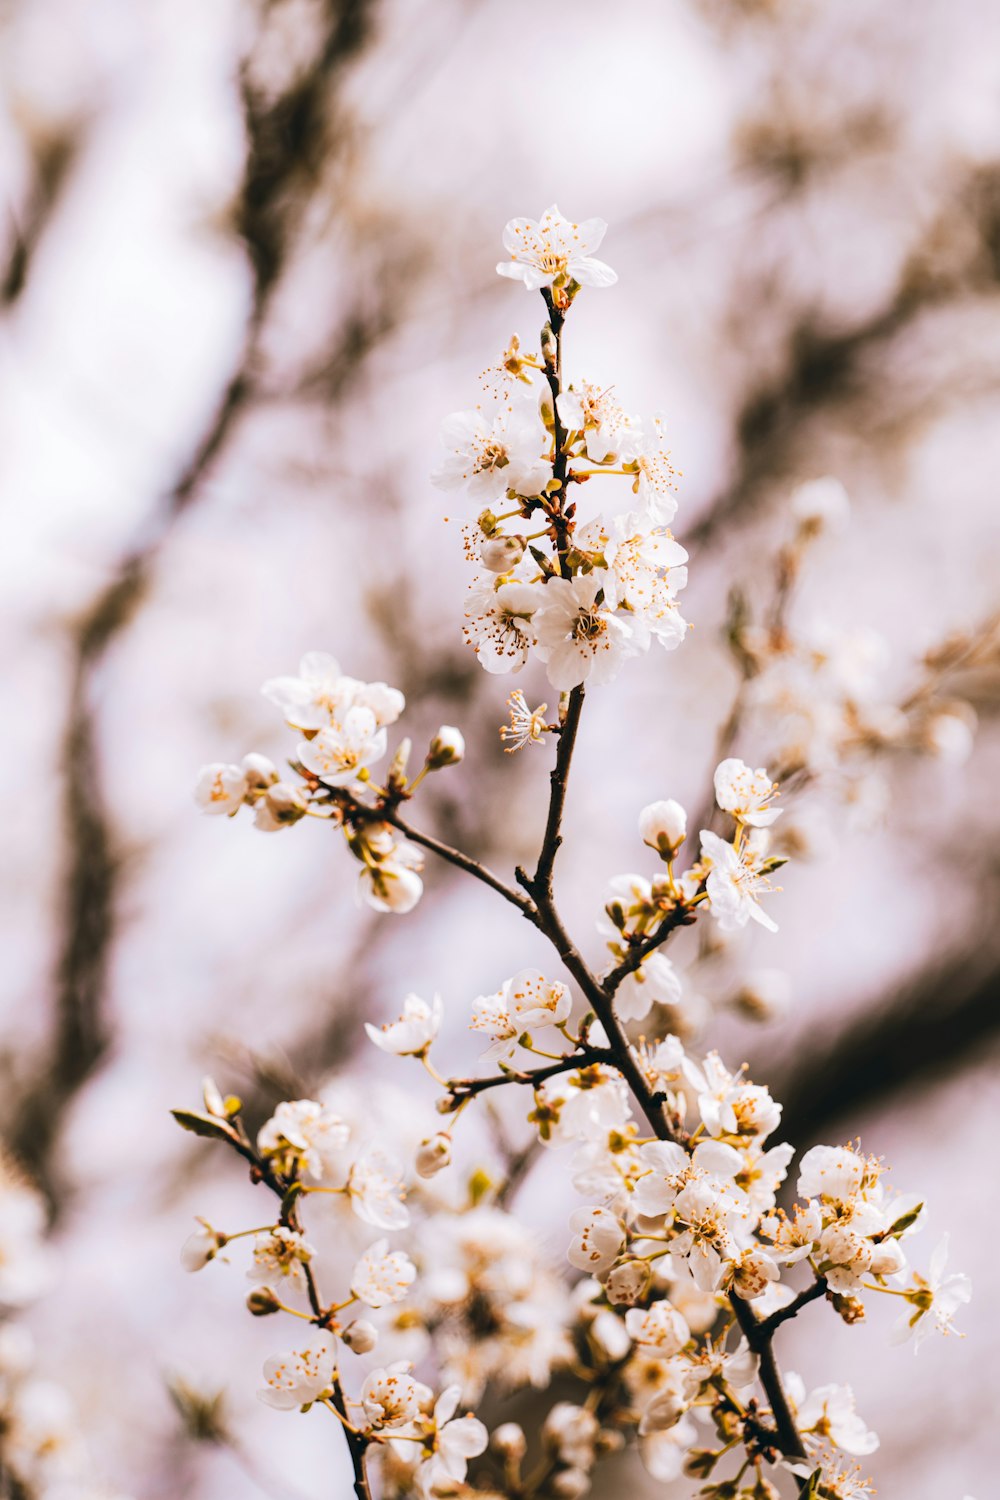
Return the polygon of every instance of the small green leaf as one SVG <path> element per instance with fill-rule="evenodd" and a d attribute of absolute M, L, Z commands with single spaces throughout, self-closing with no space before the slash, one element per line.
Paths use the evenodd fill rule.
<path fill-rule="evenodd" d="M 201 1137 L 226 1140 L 231 1143 L 236 1139 L 234 1132 L 225 1122 L 213 1116 L 187 1110 L 175 1109 L 170 1112 L 181 1127 Z"/>

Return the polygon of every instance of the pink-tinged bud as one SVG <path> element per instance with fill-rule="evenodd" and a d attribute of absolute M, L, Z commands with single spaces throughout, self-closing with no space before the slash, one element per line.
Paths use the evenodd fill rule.
<path fill-rule="evenodd" d="M 443 725 L 438 731 L 430 743 L 426 761 L 428 769 L 435 770 L 461 762 L 465 753 L 465 744 L 463 735 L 455 726 Z"/>
<path fill-rule="evenodd" d="M 415 1165 L 418 1175 L 426 1179 L 432 1177 L 449 1165 L 451 1158 L 451 1138 L 446 1132 L 439 1132 L 422 1142 L 417 1151 L 415 1159 Z"/>
<path fill-rule="evenodd" d="M 526 539 L 519 535 L 497 535 L 484 541 L 480 548 L 480 558 L 483 564 L 491 573 L 502 574 L 512 571 L 521 561 L 526 549 Z"/>
<path fill-rule="evenodd" d="M 644 843 L 655 850 L 664 858 L 672 858 L 687 834 L 687 817 L 685 809 L 674 800 L 669 799 L 650 804 L 641 812 L 639 820 L 639 831 Z"/>
<path fill-rule="evenodd" d="M 375 1348 L 378 1338 L 378 1332 L 374 1325 L 368 1320 L 361 1319 L 353 1322 L 344 1329 L 341 1335 L 343 1341 L 355 1354 L 366 1354 Z"/>

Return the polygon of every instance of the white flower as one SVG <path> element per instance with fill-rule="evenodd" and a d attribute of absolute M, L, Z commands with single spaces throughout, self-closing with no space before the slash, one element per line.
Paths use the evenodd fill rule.
<path fill-rule="evenodd" d="M 372 711 L 380 728 L 397 721 L 405 706 L 404 694 L 382 682 L 367 684 L 342 674 L 339 664 L 333 656 L 323 652 L 310 652 L 303 657 L 299 666 L 299 675 L 271 679 L 262 686 L 261 692 L 279 707 L 292 727 L 308 731 L 319 730 L 341 719 L 350 707 L 364 707 Z"/>
<path fill-rule="evenodd" d="M 263 1156 L 271 1161 L 282 1176 L 306 1175 L 317 1181 L 337 1170 L 339 1153 L 349 1140 L 349 1126 L 337 1115 L 316 1101 L 300 1100 L 282 1102 L 258 1133 L 257 1146 Z"/>
<path fill-rule="evenodd" d="M 681 1312 L 665 1299 L 660 1299 L 646 1309 L 632 1308 L 626 1313 L 625 1322 L 627 1331 L 636 1345 L 640 1346 L 643 1352 L 659 1359 L 667 1359 L 677 1355 L 690 1339 L 690 1331 L 687 1323 Z"/>
<path fill-rule="evenodd" d="M 418 1056 L 425 1052 L 438 1033 L 443 1019 L 443 1003 L 440 995 L 435 994 L 430 1004 L 413 993 L 405 997 L 401 1016 L 394 1022 L 386 1023 L 380 1028 L 366 1022 L 365 1028 L 370 1040 L 383 1051 L 400 1056 Z"/>
<path fill-rule="evenodd" d="M 504 748 L 505 753 L 514 753 L 530 743 L 539 743 L 546 728 L 545 717 L 548 705 L 543 703 L 533 710 L 529 707 L 522 691 L 516 689 L 507 700 L 511 724 L 500 727 L 500 738 L 505 741 Z"/>
<path fill-rule="evenodd" d="M 245 798 L 248 788 L 247 776 L 242 767 L 233 764 L 211 763 L 200 769 L 195 788 L 195 800 L 205 813 L 235 815 Z"/>
<path fill-rule="evenodd" d="M 526 968 L 504 982 L 499 991 L 492 995 L 478 997 L 473 1003 L 471 1029 L 485 1032 L 493 1038 L 493 1044 L 484 1055 L 484 1060 L 509 1060 L 516 1052 L 518 1038 L 529 1030 L 561 1025 L 568 1019 L 572 1008 L 572 997 L 567 987 L 559 981 L 547 979 L 538 969 Z"/>
<path fill-rule="evenodd" d="M 193 1273 L 201 1269 L 217 1256 L 228 1241 L 227 1236 L 216 1230 L 206 1220 L 198 1218 L 199 1228 L 188 1236 L 181 1248 L 181 1264 L 186 1271 Z M 10 1299 L 2 1298 L 5 1302 Z"/>
<path fill-rule="evenodd" d="M 757 899 L 758 892 L 771 890 L 766 877 L 761 872 L 757 850 L 749 838 L 739 850 L 709 830 L 701 830 L 701 856 L 711 862 L 706 884 L 712 913 L 724 932 L 744 927 L 750 918 L 771 931 L 777 931 L 777 924 L 761 908 Z"/>
<path fill-rule="evenodd" d="M 710 1135 L 739 1136 L 764 1139 L 779 1126 L 782 1106 L 774 1101 L 766 1087 L 742 1082 L 728 1072 L 716 1051 L 708 1053 L 703 1066 L 705 1087 L 699 1096 L 698 1103 L 703 1122 Z"/>
<path fill-rule="evenodd" d="M 573 1139 L 596 1140 L 607 1137 L 609 1130 L 623 1130 L 630 1114 L 627 1088 L 617 1070 L 596 1063 L 550 1080 L 538 1087 L 536 1095 L 541 1112 L 547 1123 L 548 1134 L 541 1132 L 545 1141 L 560 1142 Z"/>
<path fill-rule="evenodd" d="M 433 1409 L 433 1452 L 424 1461 L 419 1472 L 419 1479 L 424 1495 L 431 1496 L 452 1491 L 452 1486 L 465 1479 L 469 1459 L 483 1453 L 487 1446 L 489 1435 L 483 1423 L 470 1414 L 455 1419 L 454 1414 L 461 1396 L 461 1387 L 453 1385 L 444 1390 L 438 1398 Z"/>
<path fill-rule="evenodd" d="M 369 1423 L 374 1428 L 402 1427 L 418 1416 L 422 1404 L 430 1399 L 431 1393 L 428 1388 L 414 1379 L 411 1373 L 412 1367 L 408 1362 L 400 1361 L 385 1368 L 372 1371 L 366 1379 L 361 1391 L 361 1403 Z"/>
<path fill-rule="evenodd" d="M 520 670 L 526 662 L 529 649 L 535 640 L 533 618 L 542 598 L 541 591 L 536 585 L 519 581 L 501 582 L 498 588 L 494 579 L 490 577 L 480 580 L 471 586 L 465 614 L 467 623 L 462 630 L 468 643 L 474 647 L 481 665 L 493 675 Z"/>
<path fill-rule="evenodd" d="M 683 998 L 681 981 L 671 960 L 664 953 L 653 953 L 621 981 L 615 995 L 615 1009 L 621 1020 L 640 1019 L 646 1016 L 654 1003 L 662 1005 L 675 1005 Z"/>
<path fill-rule="evenodd" d="M 639 441 L 634 461 L 637 476 L 632 487 L 643 501 L 652 520 L 659 525 L 667 526 L 676 514 L 677 503 L 674 491 L 676 474 L 670 459 L 670 452 L 665 443 L 663 418 L 657 416 L 652 420 L 652 432 L 644 430 Z"/>
<path fill-rule="evenodd" d="M 634 1205 L 640 1213 L 650 1216 L 660 1215 L 671 1208 L 678 1194 L 688 1180 L 692 1169 L 691 1159 L 681 1146 L 672 1142 L 652 1142 L 642 1146 L 639 1153 L 646 1171 L 636 1184 L 633 1196 Z"/>
<path fill-rule="evenodd" d="M 285 1281 L 296 1287 L 304 1285 L 303 1265 L 307 1264 L 316 1252 L 300 1232 L 276 1225 L 273 1230 L 255 1236 L 253 1246 L 253 1262 L 246 1275 L 251 1282 L 261 1285 L 279 1285 Z"/>
<path fill-rule="evenodd" d="M 313 739 L 301 742 L 298 748 L 298 757 L 301 763 L 329 786 L 343 786 L 354 782 L 360 772 L 382 757 L 386 750 L 386 730 L 378 726 L 374 712 L 366 707 L 351 707 L 341 720 L 328 725 L 317 733 Z"/>
<path fill-rule="evenodd" d="M 516 399 L 485 411 L 479 408 L 451 414 L 443 423 L 441 434 L 445 454 L 431 475 L 434 485 L 447 490 L 464 487 L 475 500 L 487 503 L 500 499 L 510 490 L 520 495 L 534 497 L 540 493 L 551 476 L 551 466 L 541 455 L 548 440 L 535 400 Z"/>
<path fill-rule="evenodd" d="M 565 431 L 584 433 L 587 455 L 591 462 L 601 464 L 619 461 L 629 461 L 635 457 L 637 443 L 641 436 L 640 425 L 636 419 L 629 417 L 613 398 L 611 389 L 603 389 L 584 380 L 560 393 L 555 404 Z"/>
<path fill-rule="evenodd" d="M 503 232 L 503 244 L 511 259 L 497 264 L 499 275 L 523 281 L 529 291 L 552 285 L 557 278 L 573 280 L 583 285 L 601 287 L 614 285 L 618 275 L 606 264 L 594 258 L 607 230 L 607 223 L 599 217 L 580 222 L 567 221 L 554 204 L 543 213 L 539 221 L 523 218 L 509 220 Z"/>
<path fill-rule="evenodd" d="M 604 521 L 596 521 L 581 529 L 577 537 L 581 548 L 602 556 L 607 570 L 604 583 L 605 601 L 609 608 L 628 611 L 637 646 L 646 650 L 654 637 L 666 649 L 673 649 L 685 639 L 688 628 L 677 606 L 676 595 L 687 583 L 687 552 L 666 530 L 656 525 L 648 513 L 633 513 Z"/>
<path fill-rule="evenodd" d="M 842 1294 L 848 1294 L 861 1289 L 864 1284 L 864 1278 L 871 1270 L 874 1248 L 871 1240 L 855 1232 L 849 1225 L 835 1222 L 823 1231 L 818 1240 L 817 1251 L 821 1270 L 833 1290 Z"/>
<path fill-rule="evenodd" d="M 298 787 L 284 781 L 274 781 L 255 802 L 254 813 L 255 826 L 259 831 L 270 832 L 277 831 L 298 821 L 306 815 L 307 804 Z"/>
<path fill-rule="evenodd" d="M 600 570 L 569 579 L 552 578 L 545 586 L 534 620 L 539 656 L 546 662 L 549 680 L 559 691 L 568 691 L 588 680 L 600 685 L 611 681 L 625 657 L 634 654 L 633 632 L 628 624 L 618 618 L 606 604 L 597 602 L 608 576 Z"/>
<path fill-rule="evenodd" d="M 314 1401 L 331 1387 L 336 1365 L 336 1341 L 328 1332 L 313 1330 L 307 1343 L 296 1350 L 273 1356 L 266 1361 L 263 1370 L 266 1386 L 258 1392 L 260 1400 L 280 1410 L 295 1410 Z"/>
<path fill-rule="evenodd" d="M 638 1432 L 641 1437 L 666 1431 L 676 1425 L 688 1409 L 690 1402 L 686 1393 L 683 1373 L 678 1369 L 671 1372 L 672 1378 L 658 1393 L 646 1408 L 640 1421 Z"/>
<path fill-rule="evenodd" d="M 480 547 L 480 559 L 484 567 L 493 574 L 504 574 L 512 572 L 521 561 L 525 553 L 526 541 L 521 535 L 496 535 L 484 540 Z"/>
<path fill-rule="evenodd" d="M 359 843 L 356 853 L 364 861 L 358 882 L 358 897 L 376 911 L 404 914 L 413 909 L 423 894 L 423 883 L 419 873 L 424 863 L 423 854 L 417 846 L 402 838 L 396 837 L 389 825 L 371 826 L 366 831 L 364 843 Z"/>
<path fill-rule="evenodd" d="M 639 818 L 639 832 L 643 842 L 666 858 L 671 858 L 686 837 L 687 827 L 687 815 L 685 809 L 672 798 L 648 804 L 641 812 Z"/>
<path fill-rule="evenodd" d="M 686 1418 L 682 1418 L 668 1429 L 651 1433 L 644 1437 L 640 1445 L 640 1454 L 644 1465 L 651 1477 L 663 1483 L 676 1479 L 682 1474 L 684 1461 L 688 1452 L 697 1443 L 698 1429 Z"/>
<path fill-rule="evenodd" d="M 716 798 L 719 808 L 729 813 L 738 821 L 750 827 L 767 827 L 781 815 L 782 809 L 767 807 L 767 803 L 779 790 L 762 767 L 752 771 L 741 759 L 729 758 L 719 764 L 714 775 L 714 785 Z"/>
<path fill-rule="evenodd" d="M 552 1406 L 545 1419 L 542 1431 L 543 1440 L 552 1449 L 563 1464 L 587 1470 L 593 1467 L 595 1458 L 594 1445 L 600 1430 L 600 1424 L 594 1413 L 582 1406 L 566 1401 L 559 1401 Z"/>
<path fill-rule="evenodd" d="M 861 1190 L 869 1170 L 869 1163 L 856 1152 L 846 1147 L 833 1147 L 821 1145 L 812 1148 L 802 1157 L 796 1193 L 803 1199 L 824 1198 L 845 1205 L 852 1203 Z"/>
<path fill-rule="evenodd" d="M 350 1289 L 359 1300 L 376 1309 L 403 1300 L 416 1276 L 416 1267 L 404 1251 L 389 1251 L 387 1239 L 381 1239 L 370 1246 L 355 1265 L 350 1282 Z"/>
<path fill-rule="evenodd" d="M 971 1281 L 966 1275 L 959 1273 L 944 1276 L 948 1253 L 949 1237 L 945 1234 L 932 1254 L 926 1279 L 913 1272 L 914 1286 L 905 1293 L 910 1306 L 894 1327 L 893 1342 L 902 1342 L 913 1335 L 915 1348 L 919 1348 L 926 1337 L 935 1330 L 945 1334 L 952 1332 L 953 1319 L 959 1308 L 970 1301 L 972 1292 Z"/>
<path fill-rule="evenodd" d="M 876 1434 L 868 1429 L 856 1411 L 854 1394 L 849 1386 L 827 1384 L 817 1388 L 801 1401 L 797 1402 L 797 1424 L 801 1431 L 832 1442 L 843 1451 L 853 1456 L 865 1456 L 874 1452 L 880 1444 Z"/>
<path fill-rule="evenodd" d="M 791 1217 L 780 1217 L 770 1214 L 761 1219 L 760 1231 L 773 1241 L 774 1253 L 784 1264 L 794 1264 L 810 1255 L 822 1231 L 822 1215 L 818 1206 L 812 1202 L 805 1206 L 796 1205 Z"/>
<path fill-rule="evenodd" d="M 576 1210 L 570 1218 L 570 1226 L 575 1236 L 567 1252 L 567 1257 L 573 1266 L 594 1275 L 608 1269 L 619 1255 L 625 1244 L 625 1230 L 621 1221 L 608 1208 L 595 1207 Z"/>
<path fill-rule="evenodd" d="M 727 1290 L 732 1290 L 743 1299 L 750 1300 L 760 1297 L 768 1290 L 769 1285 L 779 1280 L 780 1272 L 773 1260 L 760 1246 L 753 1245 L 747 1248 L 724 1264 L 722 1286 Z"/>
<path fill-rule="evenodd" d="M 409 1221 L 409 1214 L 403 1201 L 405 1194 L 402 1169 L 393 1159 L 375 1149 L 353 1163 L 347 1185 L 353 1210 L 358 1217 L 375 1227 L 389 1230 L 403 1228 Z"/>

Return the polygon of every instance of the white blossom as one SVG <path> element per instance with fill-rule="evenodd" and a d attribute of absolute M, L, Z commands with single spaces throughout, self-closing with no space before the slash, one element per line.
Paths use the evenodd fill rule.
<path fill-rule="evenodd" d="M 781 815 L 782 809 L 768 807 L 767 803 L 779 790 L 763 768 L 752 770 L 741 760 L 729 757 L 719 764 L 714 774 L 715 795 L 719 807 L 747 826 L 760 828 L 771 825 Z"/>
<path fill-rule="evenodd" d="M 364 1383 L 361 1392 L 361 1404 L 368 1422 L 375 1429 L 402 1427 L 418 1416 L 422 1404 L 430 1400 L 431 1391 L 413 1378 L 411 1365 L 404 1360 L 370 1372 Z"/>
<path fill-rule="evenodd" d="M 537 585 L 516 580 L 497 582 L 492 576 L 473 584 L 470 590 L 465 612 L 466 622 L 463 632 L 468 643 L 475 648 L 479 661 L 488 673 L 497 674 L 518 671 L 526 662 L 529 650 L 535 641 L 534 615 L 543 597 Z"/>
<path fill-rule="evenodd" d="M 274 1115 L 259 1129 L 257 1146 L 263 1156 L 273 1162 L 276 1169 L 283 1176 L 303 1175 L 318 1181 L 339 1169 L 339 1154 L 348 1142 L 350 1131 L 344 1120 L 321 1104 L 310 1099 L 279 1103 Z"/>
<path fill-rule="evenodd" d="M 709 872 L 706 883 L 712 913 L 723 931 L 732 931 L 744 927 L 750 918 L 771 931 L 777 931 L 777 925 L 758 903 L 758 894 L 771 890 L 767 877 L 761 871 L 759 854 L 751 839 L 745 840 L 739 849 L 708 830 L 701 830 L 702 857 L 709 862 Z"/>
<path fill-rule="evenodd" d="M 414 993 L 404 998 L 402 1013 L 398 1019 L 379 1028 L 370 1023 L 365 1023 L 365 1030 L 371 1041 L 383 1051 L 400 1056 L 419 1056 L 425 1052 L 438 1033 L 443 1019 L 443 1003 L 440 995 L 435 994 L 429 1004 Z"/>
<path fill-rule="evenodd" d="M 633 630 L 626 622 L 617 617 L 609 606 L 599 600 L 607 575 L 599 570 L 570 579 L 553 578 L 545 585 L 542 600 L 534 616 L 538 654 L 546 663 L 549 682 L 561 691 L 568 691 L 588 681 L 598 684 L 609 682 L 616 674 L 623 660 L 634 653 Z"/>
<path fill-rule="evenodd" d="M 298 748 L 298 761 L 327 785 L 334 787 L 352 785 L 361 773 L 386 753 L 386 730 L 378 726 L 375 715 L 369 707 L 348 708 L 342 719 L 328 725 L 317 733 L 313 739 L 301 742 Z"/>
<path fill-rule="evenodd" d="M 470 1414 L 456 1418 L 454 1414 L 461 1397 L 461 1388 L 454 1384 L 443 1391 L 434 1405 L 432 1416 L 432 1451 L 421 1465 L 419 1479 L 423 1495 L 431 1496 L 444 1493 L 465 1479 L 469 1459 L 485 1452 L 490 1435 L 483 1423 Z M 442 1491 L 442 1484 L 448 1487 Z"/>
<path fill-rule="evenodd" d="M 903 1342 L 912 1336 L 917 1349 L 933 1330 L 946 1334 L 953 1331 L 953 1320 L 959 1309 L 971 1300 L 972 1290 L 970 1278 L 961 1273 L 944 1274 L 948 1256 L 949 1236 L 944 1235 L 932 1254 L 926 1278 L 914 1273 L 912 1288 L 906 1292 L 909 1305 L 893 1329 L 893 1342 Z"/>
<path fill-rule="evenodd" d="M 610 387 L 605 389 L 586 381 L 580 381 L 561 392 L 556 401 L 557 412 L 565 431 L 583 433 L 587 455 L 591 462 L 599 464 L 628 461 L 634 458 L 641 438 L 641 426 L 637 419 L 628 416 L 614 398 Z"/>
<path fill-rule="evenodd" d="M 249 1281 L 260 1285 L 279 1286 L 286 1281 L 294 1287 L 301 1288 L 305 1281 L 303 1268 L 315 1254 L 315 1248 L 306 1241 L 302 1233 L 277 1224 L 272 1230 L 254 1237 L 252 1262 L 247 1274 Z"/>
<path fill-rule="evenodd" d="M 263 1402 L 280 1410 L 295 1410 L 316 1400 L 330 1388 L 336 1366 L 336 1340 L 327 1331 L 310 1330 L 308 1340 L 299 1349 L 273 1356 L 264 1363 L 263 1372 L 266 1385 L 257 1393 Z"/>
<path fill-rule="evenodd" d="M 233 817 L 244 802 L 248 788 L 247 776 L 240 765 L 222 763 L 212 763 L 200 768 L 195 788 L 195 799 L 204 812 L 211 814 L 226 814 Z"/>
<path fill-rule="evenodd" d="M 672 798 L 648 804 L 642 811 L 639 818 L 639 832 L 643 842 L 666 858 L 671 858 L 686 837 L 687 827 L 687 815 L 685 809 Z"/>
<path fill-rule="evenodd" d="M 843 1451 L 853 1456 L 867 1456 L 879 1447 L 879 1440 L 876 1434 L 868 1429 L 857 1412 L 854 1394 L 849 1386 L 827 1384 L 816 1388 L 808 1395 L 796 1400 L 796 1412 L 797 1424 L 802 1432 L 831 1442 Z M 789 1372 L 788 1381 L 793 1392 L 799 1383 L 793 1372 Z"/>
<path fill-rule="evenodd" d="M 390 1230 L 405 1227 L 409 1220 L 409 1214 L 404 1203 L 405 1192 L 402 1169 L 390 1156 L 378 1150 L 372 1150 L 353 1164 L 347 1184 L 353 1210 L 358 1217 L 375 1227 Z"/>
<path fill-rule="evenodd" d="M 416 1268 L 406 1253 L 398 1250 L 390 1252 L 387 1239 L 380 1239 L 370 1246 L 357 1262 L 351 1276 L 350 1287 L 353 1294 L 370 1307 L 377 1309 L 403 1300 L 416 1276 Z"/>
<path fill-rule="evenodd" d="M 279 707 L 292 727 L 307 731 L 317 731 L 342 720 L 351 707 L 368 708 L 379 727 L 386 727 L 397 721 L 405 706 L 404 694 L 382 682 L 365 683 L 343 674 L 336 659 L 325 652 L 309 652 L 301 659 L 298 675 L 271 679 L 262 686 L 261 692 Z"/>
<path fill-rule="evenodd" d="M 213 1228 L 206 1220 L 198 1218 L 199 1227 L 189 1235 L 182 1245 L 180 1257 L 183 1268 L 190 1273 L 195 1273 L 217 1257 L 228 1241 L 226 1236 Z"/>
<path fill-rule="evenodd" d="M 548 706 L 545 702 L 533 710 L 528 705 L 523 693 L 517 689 L 507 700 L 511 724 L 500 727 L 500 736 L 504 743 L 505 753 L 513 753 L 531 743 L 539 743 L 546 729 L 545 716 Z"/>
<path fill-rule="evenodd" d="M 659 1359 L 668 1359 L 678 1354 L 690 1340 L 690 1331 L 683 1314 L 665 1298 L 652 1303 L 647 1309 L 631 1308 L 625 1315 L 625 1326 L 631 1338 L 645 1353 Z"/>
<path fill-rule="evenodd" d="M 535 400 L 520 398 L 485 409 L 480 408 L 454 413 L 444 421 L 441 433 L 444 455 L 431 476 L 434 484 L 446 490 L 464 487 L 477 502 L 488 503 L 501 499 L 510 490 L 522 496 L 537 496 L 551 476 L 551 466 L 541 454 L 547 438 Z"/>
<path fill-rule="evenodd" d="M 625 1244 L 625 1229 L 621 1221 L 608 1208 L 595 1207 L 576 1210 L 570 1219 L 570 1227 L 575 1235 L 566 1254 L 572 1266 L 594 1275 L 608 1269 L 619 1255 Z"/>
<path fill-rule="evenodd" d="M 638 442 L 634 462 L 636 474 L 634 488 L 648 511 L 651 521 L 661 526 L 669 525 L 677 510 L 675 491 L 676 472 L 672 466 L 670 451 L 666 446 L 663 419 L 657 415 L 652 421 L 651 428 L 644 427 Z"/>
<path fill-rule="evenodd" d="M 498 274 L 512 279 L 521 280 L 529 291 L 552 285 L 558 278 L 572 280 L 586 286 L 605 287 L 617 282 L 617 274 L 603 262 L 594 258 L 607 230 L 607 223 L 598 217 L 578 222 L 566 220 L 553 203 L 537 221 L 525 218 L 512 219 L 506 225 L 503 234 L 503 245 L 510 258 L 497 264 Z"/>

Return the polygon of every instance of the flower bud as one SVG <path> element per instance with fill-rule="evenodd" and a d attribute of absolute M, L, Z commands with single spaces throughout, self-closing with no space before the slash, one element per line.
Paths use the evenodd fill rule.
<path fill-rule="evenodd" d="M 477 519 L 478 526 L 483 535 L 488 538 L 494 535 L 498 524 L 497 517 L 488 507 L 480 513 Z"/>
<path fill-rule="evenodd" d="M 502 574 L 513 570 L 523 558 L 527 544 L 525 538 L 519 535 L 498 535 L 483 541 L 480 550 L 480 558 L 484 566 L 493 573 Z"/>
<path fill-rule="evenodd" d="M 859 1298 L 837 1293 L 829 1293 L 829 1299 L 834 1309 L 845 1322 L 850 1325 L 865 1320 L 865 1308 L 863 1303 Z"/>
<path fill-rule="evenodd" d="M 435 770 L 460 762 L 463 758 L 465 753 L 464 737 L 458 729 L 452 726 L 443 725 L 432 740 L 426 758 L 428 769 Z"/>
<path fill-rule="evenodd" d="M 644 808 L 639 817 L 639 831 L 644 843 L 655 850 L 664 858 L 672 858 L 685 838 L 687 830 L 687 815 L 685 809 L 676 801 L 669 799 L 653 803 Z"/>
<path fill-rule="evenodd" d="M 683 1464 L 683 1473 L 692 1478 L 708 1478 L 711 1474 L 721 1455 L 718 1451 L 707 1449 L 693 1449 L 688 1452 Z"/>
<path fill-rule="evenodd" d="M 278 772 L 272 761 L 267 757 L 258 753 L 249 753 L 242 758 L 241 767 L 245 775 L 248 787 L 252 789 L 264 789 L 278 781 Z"/>
<path fill-rule="evenodd" d="M 523 1429 L 515 1422 L 505 1422 L 497 1427 L 492 1433 L 491 1446 L 496 1453 L 511 1462 L 518 1462 L 526 1455 L 527 1443 Z"/>
<path fill-rule="evenodd" d="M 894 1239 L 887 1239 L 875 1246 L 869 1268 L 872 1274 L 878 1276 L 888 1276 L 896 1274 L 903 1269 L 906 1263 L 906 1256 L 898 1241 Z"/>
<path fill-rule="evenodd" d="M 225 1101 L 214 1080 L 207 1075 L 202 1081 L 202 1093 L 205 1110 L 209 1114 L 219 1118 L 224 1118 L 226 1114 Z"/>
<path fill-rule="evenodd" d="M 280 1304 L 274 1292 L 269 1287 L 263 1286 L 250 1291 L 246 1301 L 247 1310 L 254 1316 L 259 1317 L 266 1316 L 281 1311 Z"/>
<path fill-rule="evenodd" d="M 358 1319 L 348 1325 L 343 1331 L 341 1336 L 344 1343 L 356 1354 L 362 1354 L 370 1352 L 376 1345 L 378 1338 L 378 1331 L 370 1321 L 363 1319 Z"/>
<path fill-rule="evenodd" d="M 929 752 L 952 764 L 963 764 L 971 753 L 974 741 L 975 716 L 970 709 L 968 718 L 956 712 L 944 711 L 930 716 L 922 727 L 922 742 Z"/>
<path fill-rule="evenodd" d="M 425 1179 L 430 1178 L 449 1165 L 451 1158 L 451 1138 L 446 1132 L 439 1132 L 422 1142 L 416 1153 L 415 1165 L 418 1175 Z"/>

